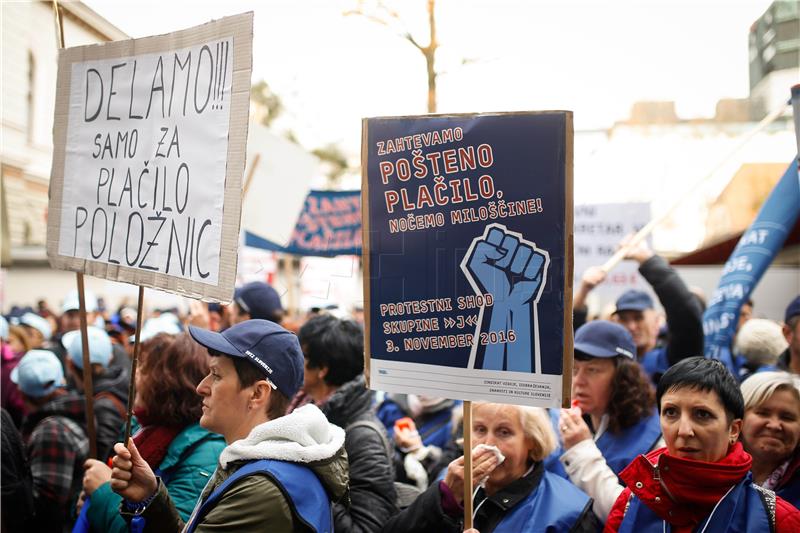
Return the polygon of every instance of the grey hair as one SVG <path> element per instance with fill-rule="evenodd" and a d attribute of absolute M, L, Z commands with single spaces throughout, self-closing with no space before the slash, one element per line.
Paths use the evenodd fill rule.
<path fill-rule="evenodd" d="M 761 372 L 752 375 L 743 382 L 741 386 L 746 411 L 757 407 L 772 397 L 772 395 L 781 390 L 787 390 L 793 393 L 799 405 L 800 403 L 800 379 L 787 372 Z"/>
<path fill-rule="evenodd" d="M 789 346 L 783 335 L 781 326 L 776 322 L 766 319 L 751 319 L 746 322 L 737 333 L 734 346 L 734 353 L 743 356 L 748 362 L 761 365 L 776 363 L 780 355 Z"/>

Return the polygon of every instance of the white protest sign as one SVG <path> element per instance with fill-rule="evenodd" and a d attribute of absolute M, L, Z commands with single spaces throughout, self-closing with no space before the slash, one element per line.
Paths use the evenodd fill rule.
<path fill-rule="evenodd" d="M 590 266 L 601 266 L 614 254 L 619 243 L 626 235 L 636 232 L 648 223 L 651 217 L 649 203 L 576 204 L 574 212 L 574 288 L 578 288 L 583 274 Z M 634 261 L 627 260 L 621 262 L 609 272 L 604 283 L 597 286 L 592 293 L 595 299 L 600 299 L 603 304 L 615 301 L 617 297 L 625 291 L 633 288 L 650 291 L 649 285 L 638 272 L 638 264 Z"/>
<path fill-rule="evenodd" d="M 189 296 L 221 301 L 230 301 L 235 281 L 241 201 L 241 185 L 245 159 L 252 60 L 252 13 L 222 19 L 197 27 L 161 36 L 65 49 L 60 52 L 54 133 L 54 147 L 48 227 L 48 255 L 54 268 L 73 270 L 108 279 L 158 288 Z"/>

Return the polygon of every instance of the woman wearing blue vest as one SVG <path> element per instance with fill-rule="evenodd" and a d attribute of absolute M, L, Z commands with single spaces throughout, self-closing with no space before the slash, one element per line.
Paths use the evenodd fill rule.
<path fill-rule="evenodd" d="M 745 407 L 745 413 L 742 426 L 741 439 L 744 448 L 752 457 L 752 467 L 753 481 L 765 488 L 774 490 L 776 494 L 796 507 L 800 507 L 800 378 L 785 372 L 761 372 L 753 375 L 743 382 L 741 386 Z"/>
<path fill-rule="evenodd" d="M 306 405 L 285 416 L 287 406 L 302 384 L 304 359 L 296 336 L 273 322 L 255 319 L 239 323 L 221 333 L 190 327 L 190 333 L 196 342 L 207 348 L 211 357 L 209 374 L 196 387 L 203 399 L 200 426 L 223 435 L 227 445 L 220 455 L 217 468 L 204 489 L 188 522 L 184 525 L 163 483 L 142 458 L 134 442 L 126 449 L 121 443 L 115 444 L 111 488 L 124 498 L 119 511 L 130 524 L 131 531 L 186 532 L 234 531 L 241 532 L 332 532 L 331 503 L 347 497 L 347 461 L 344 449 L 344 430 L 329 423 L 317 406 Z"/>
<path fill-rule="evenodd" d="M 546 471 L 541 460 L 552 451 L 555 445 L 555 438 L 546 414 L 542 409 L 499 404 L 475 403 L 473 407 L 473 480 L 476 488 L 473 499 L 474 527 L 482 533 L 570 532 L 590 532 L 599 530 L 600 524 L 591 509 L 591 499 L 567 481 Z M 464 460 L 462 456 L 449 464 L 444 480 L 431 486 L 414 501 L 412 505 L 391 519 L 382 530 L 386 533 L 460 533 L 463 529 L 463 490 Z"/>
<path fill-rule="evenodd" d="M 666 447 L 636 458 L 620 475 L 627 486 L 614 505 L 605 528 L 605 532 L 636 533 L 662 532 L 687 533 L 698 531 L 709 533 L 735 531 L 784 533 L 800 531 L 800 512 L 773 492 L 753 483 L 751 472 L 751 458 L 738 441 L 744 413 L 744 402 L 736 380 L 720 361 L 695 357 L 682 361 L 670 368 L 661 378 L 657 391 L 660 416 Z"/>
<path fill-rule="evenodd" d="M 567 477 L 594 500 L 594 512 L 603 522 L 622 489 L 617 476 L 635 457 L 659 446 L 661 431 L 655 405 L 655 394 L 649 379 L 635 360 L 636 348 L 630 333 L 623 327 L 613 322 L 598 320 L 583 325 L 576 331 L 574 347 L 575 355 L 572 384 L 573 409 L 561 410 L 557 424 L 563 447 L 548 459 L 547 466 L 551 471 Z M 551 418 L 555 421 L 555 411 L 551 411 Z"/>
<path fill-rule="evenodd" d="M 214 470 L 220 453 L 225 445 L 222 436 L 200 427 L 197 421 L 201 414 L 202 399 L 195 391 L 195 386 L 209 371 L 209 358 L 207 351 L 185 334 L 175 335 L 159 334 L 143 343 L 136 378 L 136 395 L 134 403 L 135 423 L 132 437 L 142 457 L 161 477 L 182 519 L 188 518 L 206 482 Z M 110 487 L 111 469 L 103 462 L 89 458 L 86 462 L 83 483 L 84 493 L 90 496 L 85 513 L 92 532 L 128 532 L 128 525 L 119 514 L 120 496 L 113 492 Z"/>

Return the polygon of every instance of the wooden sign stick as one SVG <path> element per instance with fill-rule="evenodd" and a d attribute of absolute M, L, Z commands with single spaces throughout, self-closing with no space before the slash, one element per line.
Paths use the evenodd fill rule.
<path fill-rule="evenodd" d="M 79 303 L 79 312 L 83 367 L 82 372 L 82 377 L 86 408 L 85 410 L 87 434 L 90 449 L 89 458 L 97 458 L 97 451 L 93 399 L 93 390 L 92 371 L 89 348 L 85 299 L 84 280 L 82 272 L 76 272 Z M 64 38 L 63 25 L 57 0 L 53 0 L 56 36 L 59 43 L 59 48 L 64 48 Z"/>
<path fill-rule="evenodd" d="M 131 367 L 131 372 L 129 385 L 126 424 L 124 443 L 127 448 L 131 434 L 131 422 L 133 414 L 133 409 L 135 397 L 135 380 L 139 354 L 141 349 L 140 337 L 144 312 L 144 286 L 139 286 L 137 313 L 137 323 L 135 333 L 135 341 L 133 357 Z"/>
<path fill-rule="evenodd" d="M 473 522 L 473 499 L 472 494 L 473 490 L 472 475 L 473 470 L 472 457 L 472 401 L 464 401 L 463 406 L 463 437 L 464 459 L 464 529 L 468 529 L 472 528 Z"/>
<path fill-rule="evenodd" d="M 93 380 L 88 337 L 88 329 L 85 300 L 84 277 L 82 272 L 76 273 L 79 302 L 79 307 L 80 329 L 82 348 L 82 359 L 83 363 L 82 376 L 86 408 L 86 419 L 87 435 L 89 440 L 90 452 L 89 458 L 97 458 L 97 450 L 95 424 L 93 398 L 94 394 L 93 389 Z"/>

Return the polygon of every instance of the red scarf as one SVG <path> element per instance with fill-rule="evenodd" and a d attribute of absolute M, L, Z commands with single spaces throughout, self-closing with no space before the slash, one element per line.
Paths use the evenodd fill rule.
<path fill-rule="evenodd" d="M 666 448 L 652 451 L 645 456 L 639 456 L 620 473 L 620 477 L 637 497 L 662 519 L 679 528 L 689 526 L 694 527 L 710 514 L 717 502 L 724 497 L 730 488 L 740 482 L 751 468 L 752 458 L 742 447 L 741 443 L 737 443 L 729 448 L 728 454 L 718 462 L 712 463 L 697 461 L 670 456 Z"/>
<path fill-rule="evenodd" d="M 176 436 L 183 429 L 175 427 L 156 425 L 149 423 L 146 410 L 136 408 L 134 412 L 138 421 L 141 425 L 140 429 L 133 435 L 134 442 L 142 458 L 154 469 L 159 467 L 167 453 L 168 448 Z"/>

